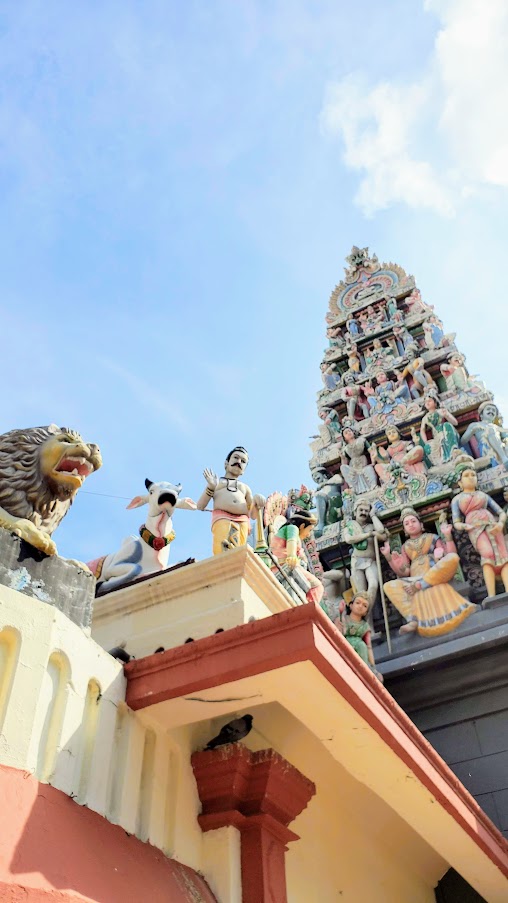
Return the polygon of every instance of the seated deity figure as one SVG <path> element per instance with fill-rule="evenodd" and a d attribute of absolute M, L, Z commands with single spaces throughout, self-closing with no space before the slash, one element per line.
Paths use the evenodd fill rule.
<path fill-rule="evenodd" d="M 449 584 L 456 572 L 459 564 L 459 557 L 452 539 L 452 526 L 446 523 L 441 526 L 442 540 L 435 534 L 425 532 L 419 516 L 411 507 L 401 510 L 402 527 L 407 537 L 400 552 L 392 551 L 388 540 L 380 549 L 398 579 L 384 583 L 385 594 L 407 622 L 400 629 L 400 634 L 416 632 L 423 636 L 438 636 L 449 632 L 460 625 L 462 621 L 476 610 L 476 606 L 463 599 Z"/>
<path fill-rule="evenodd" d="M 320 418 L 328 428 L 332 442 L 336 442 L 341 436 L 341 431 L 339 417 L 335 409 L 324 405 L 317 413 Z"/>
<path fill-rule="evenodd" d="M 371 372 L 375 369 L 380 368 L 387 368 L 395 358 L 391 349 L 383 346 L 380 338 L 373 339 L 373 346 L 365 352 L 365 364 L 367 372 Z"/>
<path fill-rule="evenodd" d="M 503 530 L 506 520 L 506 513 L 487 493 L 477 489 L 478 480 L 472 459 L 470 464 L 464 465 L 459 480 L 460 493 L 452 499 L 452 515 L 454 528 L 459 532 L 466 532 L 471 543 L 480 557 L 487 592 L 489 597 L 496 595 L 496 576 L 500 577 L 503 583 L 505 592 L 508 592 L 508 551 Z"/>
<path fill-rule="evenodd" d="M 442 346 L 444 338 L 443 322 L 435 315 L 433 314 L 424 321 L 423 326 L 426 344 L 430 350 L 434 350 Z"/>
<path fill-rule="evenodd" d="M 407 298 L 405 298 L 405 302 L 409 314 L 422 314 L 433 310 L 432 307 L 422 300 L 420 290 L 415 288 Z"/>
<path fill-rule="evenodd" d="M 417 357 L 417 350 L 414 345 L 410 345 L 406 350 L 406 355 L 408 363 L 401 372 L 394 370 L 398 380 L 400 382 L 407 378 L 411 379 L 411 386 L 410 388 L 411 396 L 416 399 L 422 395 L 428 390 L 436 387 L 435 382 L 425 368 L 425 363 L 422 357 Z"/>
<path fill-rule="evenodd" d="M 387 446 L 377 446 L 374 442 L 370 447 L 369 451 L 372 463 L 381 483 L 389 482 L 392 477 L 390 466 L 393 462 L 401 465 L 409 474 L 421 473 L 425 472 L 425 466 L 423 462 L 424 452 L 422 447 L 402 438 L 396 425 L 390 424 L 386 429 Z"/>
<path fill-rule="evenodd" d="M 438 393 L 431 389 L 425 396 L 424 406 L 427 412 L 421 421 L 419 441 L 424 450 L 424 459 L 427 466 L 445 464 L 451 461 L 459 445 L 460 439 L 456 428 L 458 424 L 456 419 L 443 405 L 439 405 Z"/>
<path fill-rule="evenodd" d="M 478 451 L 478 457 L 491 457 L 491 466 L 504 465 L 508 470 L 508 455 L 504 442 L 508 437 L 508 431 L 498 425 L 499 410 L 493 402 L 488 401 L 481 404 L 477 410 L 481 420 L 471 423 L 461 437 L 461 443 L 463 447 L 473 439 L 476 443 Z"/>
<path fill-rule="evenodd" d="M 447 363 L 443 363 L 440 368 L 442 374 L 445 378 L 446 388 L 447 391 L 466 391 L 471 385 L 471 380 L 464 365 L 465 363 L 465 357 L 458 352 L 454 352 L 448 356 Z"/>
<path fill-rule="evenodd" d="M 407 385 L 396 385 L 393 381 L 388 379 L 387 373 L 383 370 L 379 370 L 375 372 L 376 386 L 374 389 L 369 383 L 364 386 L 364 392 L 367 396 L 367 402 L 369 406 L 369 414 L 389 414 L 404 400 L 408 400 L 404 397 L 407 392 Z"/>
<path fill-rule="evenodd" d="M 360 494 L 375 488 L 377 484 L 377 478 L 372 464 L 368 464 L 366 453 L 367 440 L 363 437 L 357 437 L 353 426 L 347 426 L 343 424 L 342 437 L 344 444 L 342 456 L 342 463 L 340 469 L 342 475 L 355 494 Z"/>

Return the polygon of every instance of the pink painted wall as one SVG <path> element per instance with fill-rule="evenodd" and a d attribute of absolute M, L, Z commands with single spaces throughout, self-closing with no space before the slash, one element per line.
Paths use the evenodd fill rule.
<path fill-rule="evenodd" d="M 4 903 L 80 903 L 87 901 L 101 903 L 215 903 L 215 898 L 202 878 L 191 869 L 165 857 L 159 850 L 128 835 L 122 828 L 112 825 L 98 814 L 78 805 L 63 793 L 45 784 L 41 784 L 29 773 L 0 765 L 0 900 Z"/>

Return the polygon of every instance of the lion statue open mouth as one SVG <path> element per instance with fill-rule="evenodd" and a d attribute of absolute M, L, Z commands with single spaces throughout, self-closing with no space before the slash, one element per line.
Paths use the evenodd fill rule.
<path fill-rule="evenodd" d="M 0 436 L 0 526 L 13 532 L 41 551 L 49 555 L 56 554 L 56 545 L 50 537 L 69 509 L 78 490 L 89 475 L 101 467 L 102 460 L 98 445 L 85 443 L 77 431 L 52 425 L 11 431 Z"/>

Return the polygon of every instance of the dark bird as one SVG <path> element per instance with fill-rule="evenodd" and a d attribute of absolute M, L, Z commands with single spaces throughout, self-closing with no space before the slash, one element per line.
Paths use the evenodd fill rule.
<path fill-rule="evenodd" d="M 253 719 L 252 715 L 248 714 L 233 720 L 222 727 L 218 735 L 209 741 L 205 749 L 210 750 L 222 745 L 237 742 L 241 740 L 248 735 L 252 727 Z"/>
<path fill-rule="evenodd" d="M 119 661 L 123 663 L 129 662 L 134 656 L 130 655 L 125 649 L 126 642 L 119 645 L 120 646 L 115 647 L 108 651 L 108 654 L 115 658 Z"/>

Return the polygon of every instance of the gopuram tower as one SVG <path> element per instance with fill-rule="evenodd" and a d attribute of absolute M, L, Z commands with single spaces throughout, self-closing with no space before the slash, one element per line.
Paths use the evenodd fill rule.
<path fill-rule="evenodd" d="M 430 302 L 422 298 L 413 278 L 397 264 L 381 262 L 365 248 L 352 247 L 344 277 L 331 294 L 326 320 L 327 345 L 321 365 L 322 387 L 318 394 L 319 434 L 312 443 L 311 473 L 318 487 L 315 494 L 319 522 L 314 536 L 324 571 L 343 580 L 325 580 L 328 600 L 323 604 L 333 621 L 355 593 L 364 593 L 370 602 L 368 620 L 376 664 L 389 690 L 501 828 L 508 831 L 508 737 L 499 740 L 499 718 L 506 724 L 508 712 L 508 539 L 505 534 L 505 506 L 508 499 L 508 436 L 491 392 L 467 370 L 465 360 Z M 489 756 L 489 781 L 477 776 L 486 769 L 486 750 Z"/>

